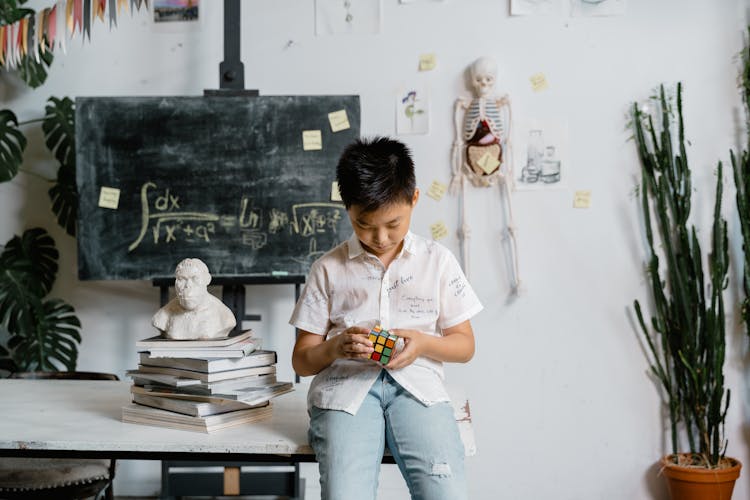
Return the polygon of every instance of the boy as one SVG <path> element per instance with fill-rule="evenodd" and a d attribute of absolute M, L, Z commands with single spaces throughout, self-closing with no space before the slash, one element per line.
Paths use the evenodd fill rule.
<path fill-rule="evenodd" d="M 315 375 L 308 394 L 308 406 L 311 419 L 309 437 L 319 463 L 323 499 L 375 499 L 380 462 L 387 443 L 414 499 L 464 499 L 467 494 L 463 462 L 464 452 L 448 395 L 444 388 L 442 362 L 468 362 L 474 354 L 474 336 L 469 319 L 483 309 L 453 255 L 443 246 L 410 233 L 410 218 L 419 196 L 410 152 L 402 143 L 386 138 L 356 141 L 345 150 L 336 169 L 339 189 L 354 230 L 352 237 L 321 257 L 312 265 L 307 283 L 289 322 L 301 331 L 293 350 L 293 367 L 300 376 Z M 374 348 L 367 335 L 374 324 L 379 324 L 404 340 L 404 346 L 384 367 L 368 359 Z"/>

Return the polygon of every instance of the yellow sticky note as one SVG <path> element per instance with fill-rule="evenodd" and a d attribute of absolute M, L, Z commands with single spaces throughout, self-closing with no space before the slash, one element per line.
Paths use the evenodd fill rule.
<path fill-rule="evenodd" d="M 589 208 L 591 204 L 591 190 L 577 190 L 574 195 L 573 208 Z"/>
<path fill-rule="evenodd" d="M 485 153 L 477 162 L 480 167 L 488 174 L 490 174 L 495 171 L 495 170 L 500 163 L 498 159 L 489 153 Z"/>
<path fill-rule="evenodd" d="M 106 187 L 101 187 L 99 199 L 98 204 L 99 207 L 107 208 L 116 210 L 119 205 L 120 189 L 116 188 Z"/>
<path fill-rule="evenodd" d="M 333 183 L 332 181 L 331 196 L 331 201 L 342 201 L 342 200 L 339 189 L 338 182 L 334 181 Z"/>
<path fill-rule="evenodd" d="M 332 132 L 337 132 L 343 130 L 349 129 L 350 125 L 346 111 L 343 109 L 338 111 L 329 113 L 328 116 Z"/>
<path fill-rule="evenodd" d="M 436 180 L 434 180 L 431 185 L 427 193 L 430 197 L 438 201 L 443 197 L 447 189 L 446 185 Z"/>
<path fill-rule="evenodd" d="M 536 73 L 529 78 L 533 91 L 538 92 L 547 89 L 549 85 L 546 79 L 546 76 L 542 73 Z"/>
<path fill-rule="evenodd" d="M 436 66 L 436 57 L 434 53 L 430 53 L 428 54 L 424 54 L 420 55 L 419 62 L 419 71 L 428 71 L 433 70 Z"/>
<path fill-rule="evenodd" d="M 322 150 L 322 135 L 320 130 L 306 130 L 302 132 L 303 146 L 303 150 L 309 151 L 310 150 Z"/>
<path fill-rule="evenodd" d="M 430 226 L 430 229 L 433 239 L 436 240 L 440 239 L 448 235 L 448 230 L 443 221 L 438 221 Z"/>

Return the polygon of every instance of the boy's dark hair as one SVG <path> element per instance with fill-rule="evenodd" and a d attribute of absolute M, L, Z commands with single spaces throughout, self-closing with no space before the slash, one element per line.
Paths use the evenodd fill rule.
<path fill-rule="evenodd" d="M 337 168 L 337 178 L 340 195 L 347 209 L 354 205 L 360 206 L 365 213 L 391 204 L 403 202 L 411 203 L 416 186 L 414 166 L 409 149 L 401 142 L 385 137 L 376 137 L 371 139 L 362 138 L 349 145 L 341 155 Z"/>

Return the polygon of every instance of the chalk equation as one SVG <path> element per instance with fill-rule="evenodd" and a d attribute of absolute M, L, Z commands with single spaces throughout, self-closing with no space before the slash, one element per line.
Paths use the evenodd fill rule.
<path fill-rule="evenodd" d="M 141 222 L 138 237 L 128 246 L 128 252 L 132 252 L 147 242 L 157 246 L 180 242 L 209 244 L 220 236 L 236 238 L 243 245 L 253 250 L 259 250 L 266 246 L 273 235 L 282 234 L 312 239 L 309 244 L 310 252 L 318 253 L 315 236 L 336 235 L 345 210 L 342 204 L 326 202 L 315 202 L 295 204 L 288 208 L 281 207 L 261 208 L 254 205 L 251 197 L 243 195 L 239 197 L 236 213 L 220 214 L 207 211 L 194 211 L 186 209 L 181 196 L 169 187 L 161 187 L 150 181 L 141 186 L 139 198 L 141 209 Z"/>

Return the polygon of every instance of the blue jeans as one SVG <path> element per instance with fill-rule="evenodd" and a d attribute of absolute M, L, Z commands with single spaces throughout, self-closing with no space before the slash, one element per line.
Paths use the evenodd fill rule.
<path fill-rule="evenodd" d="M 460 438 L 451 403 L 438 403 L 427 407 L 414 398 L 383 369 L 378 379 L 374 382 L 356 416 L 342 411 L 311 408 L 309 438 L 319 464 L 322 500 L 375 499 L 381 460 L 386 443 L 408 485 L 412 500 L 459 500 L 468 498 L 464 467 L 464 447 Z"/>

